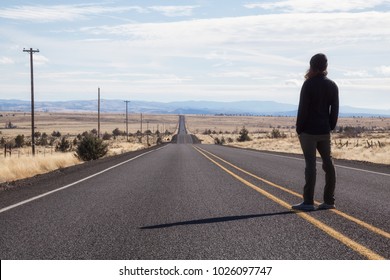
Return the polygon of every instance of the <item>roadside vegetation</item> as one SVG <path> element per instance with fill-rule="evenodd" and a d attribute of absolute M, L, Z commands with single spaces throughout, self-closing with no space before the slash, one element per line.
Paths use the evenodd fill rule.
<path fill-rule="evenodd" d="M 0 129 L 0 183 L 12 181 L 29 177 L 74 165 L 79 164 L 85 161 L 94 160 L 104 157 L 111 156 L 142 149 L 165 142 L 170 141 L 173 133 L 176 129 L 177 123 L 177 116 L 166 119 L 172 120 L 172 125 L 168 125 L 164 124 L 160 126 L 147 123 L 143 126 L 143 132 L 135 128 L 139 127 L 138 124 L 129 126 L 129 134 L 117 127 L 111 126 L 112 130 L 102 131 L 99 138 L 97 129 L 87 130 L 82 132 L 75 130 L 68 120 L 60 125 L 54 122 L 45 131 L 40 128 L 35 131 L 35 156 L 30 155 L 32 154 L 30 128 L 28 122 L 7 121 L 5 125 Z M 82 118 L 89 115 L 81 115 L 79 127 L 82 127 Z M 19 112 L 19 120 L 23 120 L 23 115 Z M 163 133 L 156 128 L 166 128 Z M 112 117 L 113 123 L 117 123 L 116 117 Z M 18 116 L 18 114 L 11 114 L 12 117 Z M 120 120 L 123 126 L 123 116 Z M 63 124 L 64 131 L 60 129 Z M 70 114 L 68 118 L 74 118 Z M 107 126 L 101 126 L 105 128 L 111 128 Z M 136 132 L 131 132 L 131 129 Z"/>
<path fill-rule="evenodd" d="M 200 117 L 192 116 L 187 117 L 188 128 L 200 139 L 203 144 L 211 144 L 226 145 L 259 150 L 289 153 L 302 154 L 302 152 L 298 138 L 295 131 L 295 118 L 291 117 L 231 117 L 211 116 L 201 122 Z M 332 149 L 333 157 L 339 159 L 355 160 L 383 164 L 390 164 L 390 118 L 341 118 L 336 129 L 332 134 Z"/>

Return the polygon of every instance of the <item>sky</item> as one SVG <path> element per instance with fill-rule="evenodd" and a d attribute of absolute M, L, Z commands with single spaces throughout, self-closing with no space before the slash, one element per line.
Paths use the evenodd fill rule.
<path fill-rule="evenodd" d="M 390 0 L 309 0 L 252 0 L 219 0 L 157 1 L 139 0 L 75 1 L 41 0 L 31 1 L 9 0 L 0 2 L 0 99 L 13 99 L 30 100 L 30 65 L 29 54 L 22 49 L 40 49 L 34 56 L 35 101 L 91 100 L 97 98 L 97 88 L 101 87 L 101 96 L 105 99 L 160 101 L 165 102 L 195 100 L 230 101 L 246 100 L 271 101 L 294 104 L 298 104 L 300 91 L 311 56 L 317 53 L 325 53 L 328 58 L 328 77 L 339 85 L 341 105 L 377 109 L 390 109 Z"/>

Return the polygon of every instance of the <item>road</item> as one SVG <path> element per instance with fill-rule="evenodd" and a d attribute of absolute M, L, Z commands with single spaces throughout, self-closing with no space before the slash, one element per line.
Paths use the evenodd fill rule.
<path fill-rule="evenodd" d="M 338 163 L 337 170 L 338 177 L 336 198 L 337 210 L 297 212 L 291 210 L 289 205 L 301 202 L 304 162 L 300 156 L 289 156 L 211 145 L 194 144 L 194 138 L 186 133 L 184 117 L 180 117 L 179 132 L 175 144 L 169 144 L 146 151 L 140 151 L 56 172 L 7 191 L 0 192 L 0 259 L 276 259 L 348 259 L 353 260 L 390 258 L 390 187 L 389 183 L 390 173 L 388 167 L 367 166 L 358 164 Z M 319 162 L 316 201 L 321 202 L 323 175 Z"/>

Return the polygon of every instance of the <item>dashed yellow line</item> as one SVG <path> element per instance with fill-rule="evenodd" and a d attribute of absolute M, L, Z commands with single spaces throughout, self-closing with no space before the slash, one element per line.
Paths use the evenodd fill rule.
<path fill-rule="evenodd" d="M 298 193 L 286 188 L 276 184 L 258 176 L 247 171 L 217 156 L 210 152 L 198 147 L 198 149 L 199 149 L 203 151 L 234 168 L 254 178 L 274 187 L 298 197 L 302 198 L 302 195 Z M 330 209 L 330 211 L 363 227 L 369 230 L 386 238 L 390 239 L 390 233 L 387 232 L 374 226 L 354 217 L 343 212 L 337 209 Z M 317 205 L 321 204 L 315 200 L 315 204 Z"/>
<path fill-rule="evenodd" d="M 350 248 L 362 255 L 371 260 L 381 260 L 386 259 L 368 248 L 352 240 L 329 226 L 314 218 L 306 213 L 302 212 L 296 212 L 296 214 L 314 225 L 332 237 L 338 240 Z M 210 157 L 198 148 L 194 146 L 197 151 L 213 163 L 232 176 L 241 182 L 270 199 L 282 206 L 288 209 L 291 209 L 291 205 L 257 186 L 253 184 L 229 170 L 219 163 Z"/>

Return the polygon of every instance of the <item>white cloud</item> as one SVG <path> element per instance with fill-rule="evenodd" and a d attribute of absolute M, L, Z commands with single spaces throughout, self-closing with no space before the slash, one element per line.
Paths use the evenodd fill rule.
<path fill-rule="evenodd" d="M 194 9 L 199 6 L 152 6 L 148 7 L 134 6 L 121 6 L 117 7 L 105 5 L 85 4 L 75 4 L 73 5 L 53 5 L 51 6 L 35 5 L 14 6 L 14 7 L 0 9 L 0 18 L 37 22 L 47 22 L 68 21 L 85 20 L 92 16 L 105 15 L 116 13 L 123 13 L 131 11 L 134 11 L 138 13 L 143 13 L 158 12 L 168 17 L 176 17 L 191 16 Z"/>
<path fill-rule="evenodd" d="M 331 46 L 345 42 L 353 43 L 360 39 L 369 40 L 382 40 L 390 37 L 390 13 L 364 12 L 362 13 L 339 13 L 333 14 L 329 13 L 317 14 L 282 14 L 228 18 L 208 19 L 162 23 L 130 24 L 111 26 L 103 26 L 84 28 L 80 31 L 96 35 L 113 35 L 135 41 L 158 41 L 173 45 L 177 44 L 181 46 L 190 44 L 219 43 L 231 42 L 237 44 L 248 42 L 254 43 L 262 42 L 262 48 L 266 47 L 268 42 L 283 44 L 288 44 L 284 47 L 289 48 L 289 44 L 296 43 L 317 45 L 325 42 Z M 282 47 L 274 44 L 268 48 Z"/>
<path fill-rule="evenodd" d="M 86 19 L 90 16 L 113 13 L 121 13 L 133 10 L 140 13 L 147 11 L 141 7 L 136 6 L 120 7 L 115 7 L 94 5 L 82 4 L 77 5 L 63 5 L 43 6 L 39 5 L 29 6 L 18 6 L 0 9 L 0 18 L 4 18 L 16 20 L 39 22 L 71 21 Z"/>
<path fill-rule="evenodd" d="M 372 77 L 372 75 L 367 72 L 369 71 L 365 70 L 356 70 L 354 71 L 346 71 L 344 74 L 344 76 L 348 77 L 365 78 Z"/>
<path fill-rule="evenodd" d="M 371 1 L 363 0 L 329 0 L 325 1 L 321 0 L 309 0 L 311 1 L 303 0 L 284 0 L 282 1 L 270 1 L 258 3 L 253 3 L 244 5 L 244 7 L 251 9 L 258 8 L 266 10 L 277 10 L 285 12 L 301 13 L 314 12 L 335 12 L 358 11 L 372 9 L 376 7 L 381 5 L 390 4 L 390 0 L 369 0 Z"/>
<path fill-rule="evenodd" d="M 6 65 L 7 64 L 13 64 L 15 63 L 14 60 L 8 57 L 6 57 L 2 56 L 4 57 L 0 57 L 0 64 Z"/>
<path fill-rule="evenodd" d="M 387 76 L 390 76 L 390 66 L 387 66 L 383 65 L 381 66 L 376 69 L 379 74 Z"/>
<path fill-rule="evenodd" d="M 44 65 L 48 63 L 49 61 L 49 59 L 44 56 L 40 54 L 35 54 L 33 60 L 34 58 L 34 65 Z"/>
<path fill-rule="evenodd" d="M 159 12 L 168 17 L 175 17 L 192 16 L 192 13 L 194 9 L 198 7 L 199 6 L 150 6 L 152 7 L 148 7 L 148 9 Z"/>

